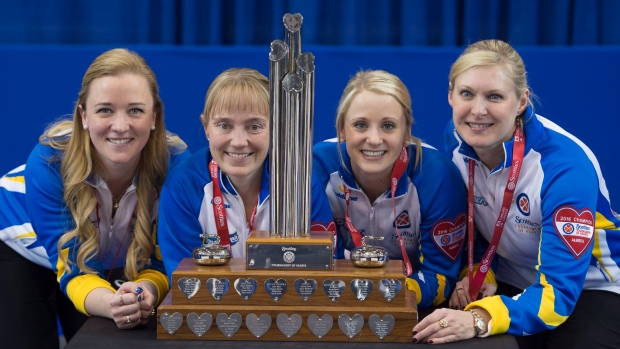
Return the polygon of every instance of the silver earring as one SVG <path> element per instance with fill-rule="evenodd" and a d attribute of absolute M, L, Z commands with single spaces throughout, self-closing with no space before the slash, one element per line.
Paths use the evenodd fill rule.
<path fill-rule="evenodd" d="M 84 124 L 83 127 L 84 130 L 88 130 L 88 125 L 86 124 Z"/>
<path fill-rule="evenodd" d="M 151 125 L 150 129 L 153 130 L 155 130 L 156 126 L 155 128 L 155 125 Z"/>

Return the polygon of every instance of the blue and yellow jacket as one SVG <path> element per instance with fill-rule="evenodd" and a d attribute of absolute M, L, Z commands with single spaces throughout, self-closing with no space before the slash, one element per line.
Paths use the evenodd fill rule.
<path fill-rule="evenodd" d="M 430 146 L 424 145 L 419 149 L 414 145 L 408 145 L 407 150 L 410 160 L 406 172 L 398 181 L 393 204 L 390 189 L 371 203 L 354 178 L 345 142 L 340 146 L 345 166 L 341 162 L 338 152 L 336 139 L 332 139 L 316 144 L 313 151 L 313 171 L 319 180 L 327 195 L 336 224 L 339 253 L 347 258 L 355 246 L 345 222 L 346 203 L 343 183 L 351 190 L 349 214 L 354 226 L 364 236 L 383 236 L 384 240 L 378 243 L 387 250 L 391 259 L 399 260 L 403 259 L 396 227 L 403 238 L 408 256 L 415 271 L 406 281 L 409 289 L 415 290 L 418 306 L 422 308 L 440 304 L 450 297 L 460 266 L 460 258 L 466 235 L 466 192 L 455 167 L 445 155 Z M 421 162 L 415 165 L 416 152 L 422 151 Z M 396 208 L 396 217 L 394 211 L 394 204 Z"/>
<path fill-rule="evenodd" d="M 554 328 L 563 323 L 572 312 L 583 289 L 597 289 L 620 293 L 620 217 L 611 209 L 608 192 L 597 159 L 587 146 L 575 137 L 544 117 L 534 114 L 530 106 L 526 113 L 524 129 L 525 135 L 525 153 L 522 167 L 496 256 L 497 262 L 494 273 L 497 280 L 524 290 L 519 296 L 512 298 L 500 295 L 486 298 L 472 303 L 465 308 L 480 307 L 488 311 L 492 318 L 491 334 L 508 333 L 516 335 L 533 334 Z M 476 161 L 474 194 L 476 228 L 487 241 L 491 240 L 512 162 L 513 139 L 504 143 L 505 161 L 494 169 L 488 169 L 480 162 L 473 149 L 462 140 L 450 122 L 446 130 L 446 148 L 467 184 L 469 161 Z"/>

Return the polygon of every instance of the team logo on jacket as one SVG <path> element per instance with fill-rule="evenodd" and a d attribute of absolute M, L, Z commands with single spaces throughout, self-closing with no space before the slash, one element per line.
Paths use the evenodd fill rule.
<path fill-rule="evenodd" d="M 239 237 L 238 232 L 235 231 L 233 234 L 230 234 L 230 240 L 231 246 L 237 244 L 239 241 Z"/>
<path fill-rule="evenodd" d="M 456 261 L 457 257 L 463 246 L 465 239 L 466 217 L 464 213 L 461 213 L 455 220 L 447 219 L 442 220 L 434 224 L 431 230 L 433 241 L 439 250 L 445 255 L 453 261 Z"/>
<path fill-rule="evenodd" d="M 589 247 L 592 241 L 594 234 L 594 217 L 592 211 L 588 209 L 577 210 L 574 206 L 565 205 L 559 208 L 554 212 L 553 219 L 556 232 L 563 242 L 568 248 L 575 258 L 579 259 Z"/>
<path fill-rule="evenodd" d="M 411 227 L 411 223 L 409 215 L 407 210 L 404 210 L 404 211 L 400 213 L 393 223 L 393 227 L 396 228 L 402 229 L 406 229 Z"/>
<path fill-rule="evenodd" d="M 517 196 L 517 201 L 516 199 L 518 209 L 523 215 L 528 216 L 530 215 L 530 202 L 528 197 L 525 193 L 521 193 L 521 194 Z"/>

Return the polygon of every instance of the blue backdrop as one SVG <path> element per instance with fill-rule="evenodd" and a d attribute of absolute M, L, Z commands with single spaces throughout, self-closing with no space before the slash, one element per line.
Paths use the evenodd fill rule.
<path fill-rule="evenodd" d="M 518 46 L 529 72 L 530 83 L 540 102 L 536 107 L 538 112 L 556 122 L 588 144 L 597 156 L 607 180 L 613 202 L 620 203 L 620 164 L 618 160 L 617 131 L 620 124 L 617 107 L 620 53 L 620 47 L 540 47 Z M 95 57 L 112 46 L 18 46 L 0 45 L 0 119 L 3 125 L 0 129 L 0 147 L 3 151 L 0 172 L 3 173 L 24 162 L 46 124 L 61 116 L 71 114 L 83 74 Z M 315 141 L 335 136 L 334 126 L 335 112 L 340 95 L 349 77 L 360 69 L 384 69 L 400 76 L 409 89 L 413 99 L 414 123 L 413 133 L 436 147 L 441 147 L 443 128 L 452 115 L 447 101 L 448 73 L 451 65 L 463 48 L 328 47 L 307 45 L 303 47 L 303 52 L 312 52 L 316 57 Z M 194 151 L 207 144 L 199 119 L 206 91 L 211 80 L 222 70 L 235 66 L 255 68 L 267 75 L 269 46 L 259 47 L 191 47 L 133 45 L 129 47 L 143 55 L 157 74 L 166 111 L 166 121 L 168 128 L 182 136 Z"/>
<path fill-rule="evenodd" d="M 0 43 L 63 44 L 109 44 L 236 45 L 264 45 L 282 35 L 282 14 L 300 12 L 304 17 L 304 44 L 329 45 L 459 46 L 482 39 L 498 38 L 516 45 L 601 45 L 620 44 L 620 1 L 614 0 L 278 0 L 32 0 L 24 1 L 0 0 Z"/>

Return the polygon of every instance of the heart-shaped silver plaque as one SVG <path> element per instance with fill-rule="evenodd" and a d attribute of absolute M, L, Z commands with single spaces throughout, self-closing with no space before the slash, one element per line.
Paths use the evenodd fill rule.
<path fill-rule="evenodd" d="M 369 317 L 368 322 L 369 326 L 371 330 L 378 338 L 383 339 L 391 332 L 394 327 L 395 323 L 395 318 L 391 315 L 385 315 L 382 320 L 378 314 L 374 314 Z"/>
<path fill-rule="evenodd" d="M 302 324 L 302 317 L 298 314 L 294 314 L 290 317 L 283 313 L 282 313 L 277 316 L 276 322 L 278 327 L 283 334 L 288 338 L 292 337 L 300 328 Z"/>
<path fill-rule="evenodd" d="M 303 278 L 299 278 L 294 281 L 294 286 L 295 290 L 300 297 L 306 302 L 315 292 L 317 288 L 317 284 L 316 280 L 311 279 L 305 280 Z"/>
<path fill-rule="evenodd" d="M 218 327 L 223 334 L 229 338 L 233 336 L 239 329 L 242 322 L 242 318 L 240 314 L 234 313 L 229 316 L 225 313 L 221 313 L 216 316 L 216 323 Z"/>
<path fill-rule="evenodd" d="M 382 279 L 379 283 L 378 288 L 379 292 L 383 295 L 385 299 L 389 302 L 398 294 L 402 287 L 400 280 L 396 279 Z"/>
<path fill-rule="evenodd" d="M 339 315 L 338 322 L 339 326 L 342 331 L 347 337 L 352 338 L 356 336 L 361 330 L 363 326 L 364 320 L 363 316 L 359 314 L 355 314 L 352 318 L 345 314 Z"/>
<path fill-rule="evenodd" d="M 263 314 L 259 317 L 253 313 L 247 315 L 245 321 L 248 328 L 253 335 L 257 338 L 259 338 L 265 334 L 269 329 L 272 323 L 272 318 L 267 314 Z"/>
<path fill-rule="evenodd" d="M 276 280 L 272 278 L 265 280 L 264 286 L 266 291 L 269 295 L 275 301 L 277 301 L 286 293 L 288 285 L 286 279 L 280 279 Z"/>
<path fill-rule="evenodd" d="M 369 296 L 373 289 L 373 282 L 368 279 L 352 279 L 350 286 L 352 291 L 358 300 L 363 301 Z"/>
<path fill-rule="evenodd" d="M 212 325 L 212 315 L 209 313 L 204 313 L 199 316 L 195 313 L 191 312 L 186 317 L 186 324 L 196 336 L 201 337 L 209 330 Z"/>
<path fill-rule="evenodd" d="M 165 312 L 159 316 L 160 323 L 166 332 L 171 335 L 175 333 L 179 329 L 183 322 L 183 317 L 181 313 L 176 312 L 171 315 L 167 312 Z"/>
<path fill-rule="evenodd" d="M 234 287 L 236 291 L 243 299 L 247 300 L 254 294 L 257 289 L 257 282 L 255 279 L 251 278 L 246 279 L 242 278 L 237 278 L 234 283 Z"/>
<path fill-rule="evenodd" d="M 220 300 L 229 290 L 229 280 L 225 278 L 217 279 L 213 278 L 209 278 L 206 283 L 206 287 L 209 292 L 216 300 Z"/>
<path fill-rule="evenodd" d="M 195 278 L 187 278 L 183 277 L 178 280 L 177 285 L 181 292 L 189 299 L 191 299 L 198 291 L 202 282 L 199 279 Z"/>
<path fill-rule="evenodd" d="M 315 314 L 311 314 L 307 320 L 307 324 L 312 333 L 316 335 L 320 339 L 324 337 L 331 329 L 333 325 L 333 319 L 331 315 L 325 314 L 320 318 Z"/>
<path fill-rule="evenodd" d="M 323 281 L 322 287 L 325 294 L 334 302 L 338 300 L 345 290 L 345 283 L 340 280 L 332 280 L 328 279 Z"/>

